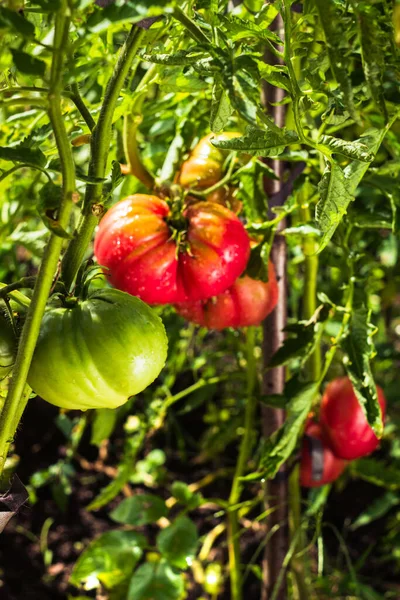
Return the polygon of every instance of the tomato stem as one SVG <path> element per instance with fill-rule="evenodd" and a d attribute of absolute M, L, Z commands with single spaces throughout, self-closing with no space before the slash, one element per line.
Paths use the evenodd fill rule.
<path fill-rule="evenodd" d="M 89 177 L 104 180 L 106 173 L 108 156 L 112 132 L 112 119 L 120 93 L 133 61 L 142 43 L 145 31 L 134 25 L 131 29 L 125 42 L 107 86 L 104 99 L 98 120 L 93 130 L 91 141 L 91 154 L 88 172 Z M 83 209 L 83 215 L 75 237 L 69 244 L 62 263 L 62 276 L 67 288 L 71 287 L 84 257 L 99 219 L 97 215 L 92 211 L 92 207 L 102 202 L 103 181 L 94 184 L 87 183 Z"/>
<path fill-rule="evenodd" d="M 254 421 L 257 403 L 254 392 L 257 378 L 257 366 L 254 352 L 255 348 L 256 334 L 256 327 L 248 327 L 246 334 L 247 381 L 247 394 L 245 409 L 245 414 L 244 433 L 240 445 L 238 458 L 229 499 L 228 521 L 227 527 L 229 558 L 229 567 L 231 587 L 231 596 L 232 600 L 242 600 L 242 572 L 240 562 L 240 549 L 239 512 L 237 505 L 240 499 L 243 485 L 241 479 L 245 473 L 246 468 L 250 455 L 254 439 L 253 435 L 254 431 Z"/>
<path fill-rule="evenodd" d="M 145 167 L 142 162 L 137 141 L 137 134 L 138 128 L 141 122 L 141 116 L 130 113 L 127 113 L 124 117 L 123 140 L 125 153 L 129 166 L 130 174 L 133 175 L 147 187 L 153 190 L 155 182 L 154 178 L 151 174 Z"/>
<path fill-rule="evenodd" d="M 13 374 L 5 403 L 0 418 L 0 476 L 3 471 L 9 447 L 29 397 L 31 389 L 26 382 L 34 350 L 39 333 L 41 321 L 52 285 L 63 243 L 63 238 L 52 234 L 46 247 L 21 336 Z M 71 10 L 67 0 L 61 0 L 61 4 L 55 18 L 54 48 L 50 76 L 50 88 L 48 96 L 48 111 L 62 165 L 63 185 L 63 194 L 58 213 L 58 220 L 63 228 L 67 228 L 72 208 L 72 197 L 75 190 L 75 173 L 72 153 L 61 109 L 61 102 L 62 78 L 64 62 L 64 53 L 68 43 Z"/>

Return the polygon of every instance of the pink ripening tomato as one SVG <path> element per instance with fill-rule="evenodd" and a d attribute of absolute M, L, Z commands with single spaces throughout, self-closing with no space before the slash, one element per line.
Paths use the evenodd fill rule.
<path fill-rule="evenodd" d="M 300 484 L 304 487 L 318 487 L 335 481 L 342 473 L 347 465 L 346 461 L 334 455 L 322 427 L 320 423 L 309 421 L 305 429 L 305 436 L 302 443 L 300 466 Z M 321 471 L 317 477 L 318 468 L 313 470 L 313 461 L 312 446 L 313 440 L 322 444 L 322 457 Z"/>
<path fill-rule="evenodd" d="M 250 251 L 249 237 L 238 217 L 226 207 L 211 202 L 200 202 L 187 206 L 182 213 L 184 225 L 179 232 L 171 219 L 170 209 L 165 201 L 155 196 L 137 194 L 123 199 L 110 209 L 100 223 L 96 236 L 94 251 L 99 264 L 107 268 L 110 282 L 117 288 L 139 297 L 144 301 L 151 304 L 179 303 L 207 298 L 225 291 L 245 269 Z"/>
<path fill-rule="evenodd" d="M 355 394 L 350 380 L 347 376 L 336 379 L 329 383 L 322 398 L 320 415 L 321 423 L 330 441 L 331 446 L 337 456 L 349 460 L 356 459 L 369 454 L 377 448 L 379 440 L 370 426 Z M 382 388 L 377 386 L 378 399 L 384 418 L 386 407 L 386 402 Z"/>
<path fill-rule="evenodd" d="M 217 296 L 203 301 L 189 302 L 176 306 L 177 312 L 188 320 L 211 329 L 221 330 L 227 327 L 241 327 L 261 324 L 264 319 L 276 306 L 278 299 L 278 289 L 273 262 L 269 262 L 269 282 L 264 282 L 253 279 L 248 276 L 240 277 L 228 290 Z"/>

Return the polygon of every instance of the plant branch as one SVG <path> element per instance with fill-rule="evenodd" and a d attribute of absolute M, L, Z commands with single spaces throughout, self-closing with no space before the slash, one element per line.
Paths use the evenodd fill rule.
<path fill-rule="evenodd" d="M 242 573 L 240 561 L 240 548 L 238 508 L 234 508 L 239 502 L 243 485 L 241 479 L 245 473 L 246 467 L 251 453 L 254 430 L 254 421 L 257 403 L 254 392 L 257 374 L 256 369 L 256 362 L 254 352 L 255 347 L 256 329 L 253 327 L 249 327 L 246 334 L 247 366 L 247 393 L 245 413 L 244 433 L 241 441 L 238 458 L 232 484 L 229 500 L 228 523 L 227 529 L 228 533 L 229 567 L 231 587 L 231 596 L 232 600 L 242 600 Z"/>
<path fill-rule="evenodd" d="M 71 86 L 71 91 L 68 95 L 69 97 L 75 105 L 78 110 L 85 121 L 88 127 L 92 132 L 95 127 L 96 123 L 87 107 L 84 102 L 80 94 L 79 88 L 77 83 L 73 83 Z"/>
<path fill-rule="evenodd" d="M 113 74 L 108 82 L 103 103 L 96 126 L 94 128 L 91 139 L 91 155 L 88 173 L 89 177 L 104 180 L 106 173 L 107 162 L 112 132 L 112 119 L 120 93 L 133 61 L 140 47 L 145 33 L 143 29 L 134 25 L 129 33 L 116 64 Z M 93 207 L 102 202 L 103 182 L 93 184 L 87 183 L 82 219 L 75 238 L 70 242 L 62 263 L 62 276 L 67 288 L 71 287 L 80 266 L 83 260 L 98 220 L 98 210 L 93 211 Z"/>
<path fill-rule="evenodd" d="M 63 242 L 62 238 L 52 234 L 46 248 L 21 336 L 13 374 L 8 393 L 0 418 L 0 475 L 3 470 L 9 448 L 30 393 L 30 389 L 26 382 L 33 354 L 39 333 L 41 322 L 56 270 Z M 58 213 L 57 218 L 63 229 L 68 226 L 72 205 L 72 198 L 75 188 L 74 165 L 70 146 L 61 111 L 61 97 L 62 77 L 64 62 L 64 52 L 68 43 L 68 34 L 70 22 L 70 13 L 66 0 L 62 0 L 55 21 L 54 48 L 50 77 L 50 89 L 48 99 L 49 109 L 49 116 L 53 129 L 58 151 L 61 159 L 63 180 L 63 194 Z"/>

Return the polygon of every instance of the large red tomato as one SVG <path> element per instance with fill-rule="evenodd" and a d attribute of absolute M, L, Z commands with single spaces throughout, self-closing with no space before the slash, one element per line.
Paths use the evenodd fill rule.
<path fill-rule="evenodd" d="M 188 206 L 183 213 L 185 225 L 180 234 L 170 224 L 170 209 L 165 201 L 155 196 L 137 194 L 120 201 L 110 209 L 100 223 L 96 236 L 94 251 L 99 264 L 107 268 L 110 281 L 115 287 L 136 296 L 151 304 L 177 303 L 208 298 L 226 290 L 245 269 L 250 251 L 249 238 L 239 218 L 226 207 L 211 202 L 200 202 Z"/>
<path fill-rule="evenodd" d="M 349 377 L 334 379 L 326 388 L 321 405 L 320 419 L 330 441 L 332 448 L 337 456 L 348 460 L 352 460 L 369 454 L 377 448 L 379 440 L 370 426 L 355 394 Z M 383 417 L 385 417 L 386 403 L 383 390 L 377 386 L 378 398 Z"/>
<path fill-rule="evenodd" d="M 342 474 L 346 466 L 347 462 L 335 455 L 329 445 L 328 441 L 320 423 L 311 421 L 306 425 L 305 432 L 305 436 L 302 443 L 300 467 L 300 482 L 303 487 L 318 487 L 333 482 Z M 314 464 L 314 473 L 312 463 L 313 459 L 312 446 L 313 441 L 322 444 L 322 452 L 320 470 L 318 474 L 318 466 Z"/>
<path fill-rule="evenodd" d="M 221 330 L 227 327 L 241 327 L 261 324 L 264 319 L 276 306 L 278 298 L 278 289 L 273 262 L 269 262 L 269 281 L 265 283 L 246 276 L 239 278 L 228 290 L 217 296 L 207 300 L 181 304 L 176 306 L 177 312 L 187 320 L 211 329 Z"/>

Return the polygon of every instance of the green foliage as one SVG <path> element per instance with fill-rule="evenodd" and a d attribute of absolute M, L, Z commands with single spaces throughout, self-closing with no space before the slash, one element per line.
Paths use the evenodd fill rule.
<path fill-rule="evenodd" d="M 164 557 L 173 565 L 178 568 L 183 569 L 190 565 L 196 553 L 198 538 L 196 526 L 187 516 L 180 516 L 170 525 L 158 534 L 156 543 L 159 550 Z"/>
<path fill-rule="evenodd" d="M 165 562 L 149 563 L 141 565 L 132 578 L 130 584 L 127 600 L 145 600 L 149 598 L 156 600 L 179 600 L 183 594 L 184 588 L 184 583 L 180 574 L 176 572 Z"/>
<path fill-rule="evenodd" d="M 144 494 L 124 499 L 112 512 L 110 516 L 115 522 L 136 526 L 141 526 L 155 522 L 159 519 L 167 516 L 168 512 L 164 501 L 160 498 L 156 496 L 148 494 Z"/>
<path fill-rule="evenodd" d="M 124 531 L 111 531 L 105 533 L 91 543 L 79 558 L 74 567 L 70 580 L 72 584 L 78 587 L 84 582 L 89 580 L 89 587 L 97 587 L 96 579 L 104 584 L 106 587 L 111 588 L 122 582 L 129 574 L 142 556 L 142 550 L 145 545 L 145 538 L 140 534 L 134 532 Z"/>

